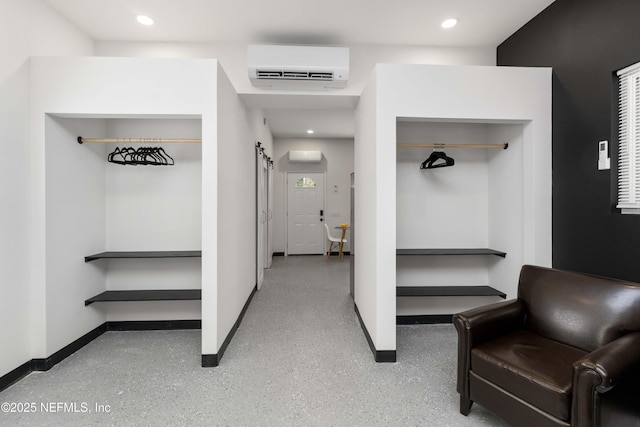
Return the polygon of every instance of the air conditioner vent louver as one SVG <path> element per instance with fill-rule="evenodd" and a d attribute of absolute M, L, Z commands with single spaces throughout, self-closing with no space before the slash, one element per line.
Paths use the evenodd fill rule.
<path fill-rule="evenodd" d="M 349 49 L 341 47 L 265 45 L 249 45 L 247 51 L 247 66 L 249 79 L 254 86 L 267 88 L 294 89 L 314 89 L 343 88 L 347 86 L 349 75 Z"/>
<path fill-rule="evenodd" d="M 292 80 L 322 80 L 329 81 L 333 80 L 333 73 L 331 72 L 298 71 L 287 71 L 261 70 L 257 70 L 256 75 L 258 79 L 269 79 Z"/>

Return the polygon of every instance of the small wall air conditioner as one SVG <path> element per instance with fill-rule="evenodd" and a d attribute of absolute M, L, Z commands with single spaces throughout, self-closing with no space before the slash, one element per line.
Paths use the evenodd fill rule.
<path fill-rule="evenodd" d="M 288 88 L 342 88 L 347 85 L 349 74 L 349 49 L 340 47 L 293 46 L 273 45 L 249 45 L 247 53 L 248 71 L 250 81 L 254 86 L 263 87 Z"/>
<path fill-rule="evenodd" d="M 320 163 L 322 160 L 322 151 L 308 151 L 296 150 L 292 150 L 288 152 L 289 156 L 289 162 L 314 163 Z"/>

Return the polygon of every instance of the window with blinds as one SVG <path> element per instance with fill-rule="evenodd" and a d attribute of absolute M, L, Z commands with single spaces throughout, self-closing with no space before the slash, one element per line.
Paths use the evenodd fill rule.
<path fill-rule="evenodd" d="M 618 71 L 619 85 L 619 95 L 618 118 L 619 122 L 618 139 L 618 206 L 624 214 L 640 214 L 640 62 Z"/>

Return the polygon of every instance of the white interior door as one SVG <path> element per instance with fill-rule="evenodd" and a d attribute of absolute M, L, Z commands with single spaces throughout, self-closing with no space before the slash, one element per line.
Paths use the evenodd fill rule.
<path fill-rule="evenodd" d="M 266 211 L 266 173 L 266 160 L 263 156 L 260 150 L 257 150 L 256 175 L 256 284 L 259 291 L 264 281 L 265 253 Z"/>
<path fill-rule="evenodd" d="M 273 259 L 273 165 L 269 164 L 267 170 L 267 255 L 266 268 L 271 268 L 272 263 Z"/>
<path fill-rule="evenodd" d="M 268 173 L 269 167 L 267 159 L 263 159 L 261 171 L 262 175 L 261 179 L 262 183 L 261 193 L 262 199 L 262 208 L 261 212 L 262 218 L 262 247 L 263 269 L 269 268 L 268 246 L 269 238 L 268 226 L 269 218 L 269 205 L 268 198 L 269 200 L 268 185 Z"/>
<path fill-rule="evenodd" d="M 324 254 L 324 228 L 323 224 L 324 196 L 324 173 L 287 173 L 287 253 L 292 255 L 307 254 Z"/>

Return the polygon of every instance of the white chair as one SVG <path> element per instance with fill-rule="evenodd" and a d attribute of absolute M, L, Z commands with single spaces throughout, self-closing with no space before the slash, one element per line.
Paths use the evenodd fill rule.
<path fill-rule="evenodd" d="M 330 242 L 330 247 L 327 253 L 327 258 L 329 258 L 330 257 L 334 242 L 338 245 L 339 251 L 339 256 L 342 260 L 343 256 L 343 251 L 342 251 L 344 243 L 348 242 L 347 241 L 346 239 L 333 237 L 330 232 L 329 226 L 325 223 L 324 225 L 326 229 L 327 235 L 327 237 Z"/>

